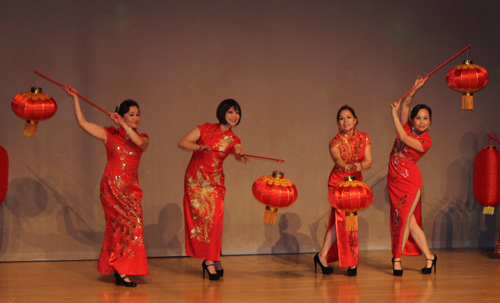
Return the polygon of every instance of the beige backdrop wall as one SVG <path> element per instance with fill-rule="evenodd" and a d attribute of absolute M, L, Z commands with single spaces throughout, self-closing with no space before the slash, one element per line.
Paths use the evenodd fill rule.
<path fill-rule="evenodd" d="M 360 250 L 386 250 L 390 248 L 388 198 L 386 180 L 388 158 L 395 136 L 388 106 L 409 90 L 417 75 L 425 75 L 466 46 L 472 44 L 468 57 L 489 71 L 491 81 L 484 90 L 474 94 L 474 111 L 461 111 L 460 94 L 448 88 L 445 82 L 446 71 L 466 58 L 464 54 L 433 75 L 414 100 L 433 107 L 432 137 L 434 145 L 419 164 L 424 179 L 423 206 L 424 229 L 432 248 L 493 247 L 498 239 L 499 214 L 482 218 L 482 208 L 473 198 L 472 179 L 474 157 L 488 142 L 487 133 L 500 136 L 498 64 L 500 25 L 497 16 L 500 5 L 498 1 L 325 1 L 63 1 L 3 1 L 0 22 L 0 70 L 1 80 L 0 143 L 10 154 L 9 196 L 0 207 L 0 261 L 71 259 L 96 259 L 100 251 L 105 224 L 99 197 L 99 183 L 106 162 L 104 145 L 77 128 L 70 98 L 58 87 L 42 79 L 38 82 L 58 103 L 57 115 L 40 123 L 38 136 L 27 139 L 21 133 L 24 122 L 13 114 L 9 103 L 16 94 L 37 84 L 34 68 L 63 83 L 69 82 L 83 95 L 110 111 L 123 99 L 132 98 L 140 101 L 142 117 L 141 131 L 150 135 L 151 146 L 143 156 L 139 171 L 144 200 L 145 239 L 149 256 L 184 256 L 184 237 L 182 203 L 184 173 L 191 154 L 177 148 L 175 142 L 201 122 L 216 122 L 215 109 L 224 98 L 235 98 L 242 106 L 242 123 L 233 130 L 242 140 L 245 153 L 286 159 L 281 168 L 298 187 L 299 197 L 295 204 L 279 212 L 277 226 L 267 226 L 262 223 L 264 208 L 252 196 L 251 187 L 254 180 L 277 169 L 277 164 L 270 161 L 254 160 L 246 166 L 228 157 L 224 166 L 227 182 L 223 243 L 224 254 L 302 253 L 318 251 L 322 243 L 330 210 L 327 200 L 327 179 L 333 164 L 328 151 L 328 142 L 337 134 L 335 116 L 339 107 L 347 103 L 356 109 L 359 120 L 358 129 L 369 133 L 372 139 L 373 167 L 364 173 L 366 183 L 374 190 L 373 206 L 360 213 Z M 112 124 L 105 114 L 87 104 L 82 104 L 87 119 L 103 126 Z"/>

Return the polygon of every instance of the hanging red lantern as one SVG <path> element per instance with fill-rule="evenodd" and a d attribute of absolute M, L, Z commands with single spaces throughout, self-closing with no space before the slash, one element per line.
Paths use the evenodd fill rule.
<path fill-rule="evenodd" d="M 252 190 L 254 196 L 257 200 L 266 205 L 264 219 L 265 224 L 275 225 L 276 221 L 278 208 L 283 208 L 292 204 L 297 198 L 298 194 L 296 186 L 289 180 L 284 177 L 284 172 L 274 171 L 272 175 L 266 175 L 259 178 L 253 183 Z"/>
<path fill-rule="evenodd" d="M 346 231 L 358 230 L 358 223 L 357 212 L 369 206 L 373 200 L 373 194 L 370 188 L 365 183 L 358 181 L 356 181 L 354 176 L 346 176 L 344 180 L 336 185 L 329 193 L 329 202 L 332 207 L 345 212 L 346 214 L 346 219 L 345 223 Z"/>
<path fill-rule="evenodd" d="M 479 152 L 475 157 L 473 173 L 473 185 L 474 195 L 477 201 L 484 206 L 483 213 L 493 215 L 494 213 L 494 206 L 500 204 L 500 152 L 491 144 Z"/>
<path fill-rule="evenodd" d="M 11 106 L 15 114 L 19 117 L 27 120 L 22 134 L 27 137 L 31 137 L 37 134 L 37 127 L 38 121 L 50 118 L 57 112 L 57 105 L 51 96 L 42 92 L 42 88 L 36 87 L 32 87 L 30 92 L 27 91 L 17 94 L 12 101 Z"/>
<path fill-rule="evenodd" d="M 8 178 L 9 164 L 7 151 L 1 146 L 0 147 L 0 204 L 5 200 L 7 192 L 8 186 Z"/>
<path fill-rule="evenodd" d="M 487 85 L 489 78 L 488 72 L 482 67 L 478 65 L 472 64 L 472 61 L 467 60 L 462 64 L 456 66 L 449 71 L 446 76 L 446 80 L 449 87 L 455 90 L 462 92 L 462 109 L 473 110 L 473 92 L 480 90 Z"/>

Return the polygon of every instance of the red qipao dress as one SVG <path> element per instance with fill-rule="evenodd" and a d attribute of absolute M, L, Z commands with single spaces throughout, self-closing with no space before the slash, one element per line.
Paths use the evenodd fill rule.
<path fill-rule="evenodd" d="M 359 265 L 359 254 L 358 231 L 345 231 L 345 212 L 332 207 L 327 232 L 334 224 L 336 228 L 336 239 L 329 251 L 326 258 L 328 263 L 338 261 L 341 267 L 351 267 Z M 352 164 L 356 162 L 362 162 L 365 156 L 365 148 L 371 144 L 368 134 L 354 130 L 353 136 L 339 133 L 335 138 L 330 141 L 330 148 L 335 147 L 339 149 L 342 160 L 347 164 Z M 344 181 L 344 177 L 349 176 L 355 176 L 356 180 L 361 181 L 363 180 L 361 172 L 354 171 L 348 172 L 341 168 L 335 165 L 330 175 L 328 183 L 329 193 L 328 197 L 330 201 L 334 198 L 334 186 L 340 182 Z"/>
<path fill-rule="evenodd" d="M 419 152 L 409 147 L 400 140 L 399 135 L 396 139 L 392 151 L 390 155 L 388 175 L 387 179 L 390 202 L 390 213 L 391 235 L 392 253 L 395 258 L 400 258 L 402 254 L 410 256 L 420 256 L 421 252 L 410 233 L 407 243 L 403 249 L 402 245 L 403 233 L 407 224 L 409 224 L 409 213 L 415 204 L 414 216 L 419 226 L 422 227 L 421 204 L 421 198 L 422 178 L 417 163 L 418 159 L 423 156 L 432 145 L 431 139 L 427 131 L 420 133 L 413 131 L 409 122 L 403 126 L 406 133 L 421 142 L 424 152 Z"/>
<path fill-rule="evenodd" d="M 130 140 L 123 128 L 105 127 L 106 139 L 107 162 L 100 186 L 100 198 L 105 213 L 106 223 L 105 235 L 98 265 L 98 271 L 104 274 L 109 274 L 116 270 L 121 274 L 132 275 L 149 275 L 146 253 L 143 240 L 143 218 L 141 201 L 143 193 L 139 186 L 137 169 L 143 150 Z M 141 134 L 141 138 L 148 138 L 147 134 Z"/>
<path fill-rule="evenodd" d="M 194 151 L 186 171 L 185 177 L 183 206 L 184 210 L 186 255 L 205 260 L 220 261 L 223 224 L 224 200 L 225 193 L 223 163 L 228 154 L 224 153 L 201 151 Z M 242 143 L 240 139 L 230 130 L 223 132 L 220 124 L 203 123 L 198 125 L 201 135 L 196 144 L 201 145 L 208 145 L 212 150 L 225 151 L 230 151 L 234 145 Z"/>

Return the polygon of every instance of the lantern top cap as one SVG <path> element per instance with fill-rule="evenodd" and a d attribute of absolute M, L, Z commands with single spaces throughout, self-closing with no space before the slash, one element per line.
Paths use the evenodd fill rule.
<path fill-rule="evenodd" d="M 273 171 L 273 178 L 281 179 L 284 178 L 284 173 L 280 171 Z"/>
<path fill-rule="evenodd" d="M 467 60 L 469 59 L 465 60 L 464 59 L 463 64 L 469 65 L 467 64 L 473 64 L 473 61 L 471 60 Z"/>
<path fill-rule="evenodd" d="M 496 149 L 496 146 L 490 145 L 491 146 L 486 146 L 486 149 Z"/>
<path fill-rule="evenodd" d="M 36 94 L 41 93 L 42 93 L 42 88 L 40 87 L 31 87 L 31 92 Z"/>
<path fill-rule="evenodd" d="M 354 181 L 356 180 L 355 176 L 345 176 L 344 179 L 344 181 Z"/>

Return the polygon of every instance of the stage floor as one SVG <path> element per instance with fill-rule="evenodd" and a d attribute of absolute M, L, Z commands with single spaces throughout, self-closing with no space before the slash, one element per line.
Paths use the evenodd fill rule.
<path fill-rule="evenodd" d="M 347 277 L 345 268 L 339 268 L 337 263 L 330 264 L 335 268 L 333 275 L 314 273 L 313 254 L 225 256 L 221 259 L 225 272 L 220 281 L 202 280 L 201 260 L 185 257 L 149 259 L 150 276 L 131 278 L 138 283 L 137 289 L 114 285 L 114 275 L 104 276 L 96 271 L 97 261 L 26 262 L 0 263 L 0 302 L 22 303 L 29 302 L 133 302 L 137 303 L 154 302 L 441 302 L 500 302 L 500 257 L 493 255 L 493 250 L 463 249 L 449 250 L 433 250 L 438 255 L 437 274 L 422 275 L 420 269 L 425 265 L 423 257 L 403 257 L 404 276 L 395 278 L 392 274 L 390 251 L 369 251 L 360 253 L 361 262 L 356 277 Z"/>

